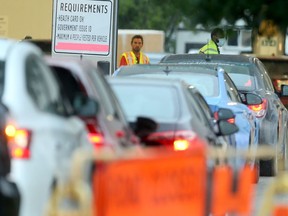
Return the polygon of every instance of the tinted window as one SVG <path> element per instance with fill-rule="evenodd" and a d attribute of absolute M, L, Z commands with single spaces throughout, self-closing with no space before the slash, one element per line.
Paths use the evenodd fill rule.
<path fill-rule="evenodd" d="M 272 92 L 274 91 L 274 88 L 271 80 L 267 72 L 265 67 L 260 61 L 256 61 L 257 66 L 261 72 L 262 77 L 263 75 L 263 80 L 265 85 L 265 89 Z"/>
<path fill-rule="evenodd" d="M 195 73 L 183 72 L 185 73 L 179 72 L 170 72 L 166 74 L 167 73 L 160 72 L 156 72 L 154 73 L 133 75 L 133 76 L 140 77 L 150 77 L 161 78 L 165 77 L 173 79 L 175 79 L 175 78 L 184 80 L 187 83 L 196 87 L 200 92 L 202 94 L 205 96 L 211 97 L 215 97 L 219 95 L 219 89 L 218 80 L 216 76 L 211 75 L 207 74 Z"/>
<path fill-rule="evenodd" d="M 225 74 L 224 77 L 225 84 L 227 92 L 227 95 L 230 97 L 231 101 L 237 102 L 241 103 L 241 100 L 239 96 L 238 91 L 236 87 L 233 82 L 227 74 Z"/>
<path fill-rule="evenodd" d="M 117 99 L 115 96 L 114 92 L 111 88 L 104 76 L 101 75 L 94 70 L 91 70 L 89 74 L 92 81 L 93 82 L 96 89 L 99 94 L 100 99 L 99 99 L 101 103 L 104 107 L 103 107 L 106 114 L 117 118 L 123 123 L 128 124 L 124 115 Z"/>
<path fill-rule="evenodd" d="M 134 121 L 137 116 L 144 116 L 149 117 L 156 120 L 162 120 L 160 119 L 169 120 L 174 120 L 178 118 L 179 112 L 178 108 L 179 104 L 177 100 L 177 89 L 161 86 L 156 86 L 132 85 L 112 84 L 113 87 L 119 99 L 122 106 L 127 115 L 129 120 Z"/>
<path fill-rule="evenodd" d="M 4 76 L 5 72 L 4 74 L 5 67 L 5 63 L 2 61 L 0 61 L 0 96 L 2 96 L 4 87 Z"/>
<path fill-rule="evenodd" d="M 246 64 L 236 65 L 222 65 L 221 63 L 221 67 L 225 68 L 224 69 L 229 75 L 239 90 L 248 90 L 250 91 L 255 89 L 256 87 L 256 82 L 257 82 L 254 76 L 255 76 L 253 71 L 255 70 L 255 66 Z"/>
<path fill-rule="evenodd" d="M 170 72 L 168 75 L 169 78 L 175 78 L 182 79 L 187 83 L 192 85 L 196 87 L 200 92 L 202 94 L 205 96 L 212 97 L 218 96 L 219 95 L 219 91 L 218 80 L 216 76 L 211 75 L 207 74 L 193 73 L 187 73 L 175 72 L 177 73 Z"/>
<path fill-rule="evenodd" d="M 55 66 L 54 68 L 53 66 L 53 71 L 56 76 L 63 87 L 62 90 L 68 98 L 71 104 L 73 104 L 75 96 L 80 93 L 87 95 L 85 88 L 83 87 L 81 82 L 75 77 L 74 77 L 70 71 L 64 68 Z"/>
<path fill-rule="evenodd" d="M 198 93 L 193 93 L 191 89 L 189 87 L 188 90 L 188 99 L 191 106 L 190 106 L 196 114 L 200 120 L 205 126 L 210 128 L 211 127 L 209 119 L 210 120 L 212 116 L 212 115 L 211 111 L 204 98 Z"/>
<path fill-rule="evenodd" d="M 36 105 L 40 110 L 63 115 L 68 113 L 64 105 L 61 97 L 58 83 L 56 79 L 51 72 L 51 71 L 38 56 L 31 56 L 27 58 L 26 67 L 26 83 L 29 94 Z"/>

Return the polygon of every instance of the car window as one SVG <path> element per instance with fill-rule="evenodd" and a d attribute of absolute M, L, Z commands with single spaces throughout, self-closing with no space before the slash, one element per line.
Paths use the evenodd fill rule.
<path fill-rule="evenodd" d="M 265 89 L 269 91 L 274 92 L 274 89 L 273 84 L 264 65 L 263 64 L 263 63 L 258 60 L 259 61 L 256 61 L 257 66 L 261 72 L 261 73 L 263 76 L 263 80 L 265 85 Z"/>
<path fill-rule="evenodd" d="M 89 74 L 92 81 L 97 89 L 96 89 L 99 93 L 99 95 L 101 103 L 104 107 L 105 112 L 108 117 L 110 115 L 116 118 L 121 122 L 128 124 L 126 118 L 125 114 L 122 111 L 122 109 L 119 104 L 118 100 L 115 96 L 115 94 L 111 87 L 108 83 L 105 77 L 97 73 L 97 71 L 93 70 L 89 72 Z"/>
<path fill-rule="evenodd" d="M 0 61 L 0 98 L 3 94 L 4 84 L 4 78 L 5 72 L 4 74 L 5 67 L 4 69 L 5 65 L 4 61 Z"/>
<path fill-rule="evenodd" d="M 151 118 L 156 120 L 173 121 L 177 120 L 179 117 L 179 111 L 178 107 L 179 103 L 177 97 L 178 94 L 176 89 L 171 87 L 151 85 L 150 86 L 140 85 L 130 85 L 118 84 L 112 83 L 112 86 L 115 91 L 118 98 L 127 116 L 130 121 L 135 121 L 138 116 L 143 116 Z"/>
<path fill-rule="evenodd" d="M 83 86 L 80 80 L 73 76 L 73 74 L 68 70 L 64 68 L 56 66 L 52 66 L 53 72 L 58 79 L 58 80 L 61 84 L 63 86 L 62 91 L 64 92 L 68 99 L 71 104 L 73 104 L 76 95 L 80 93 L 87 95 L 86 89 Z"/>
<path fill-rule="evenodd" d="M 193 93 L 192 89 L 188 88 L 185 88 L 187 98 L 189 102 L 190 106 L 189 108 L 193 114 L 192 116 L 196 117 L 201 123 L 210 128 L 211 126 L 209 121 L 210 117 L 210 114 L 208 114 L 207 109 L 206 111 L 207 108 L 203 103 L 207 104 L 202 100 L 206 100 L 205 99 L 201 99 L 202 97 L 201 95 L 197 95 L 194 93 Z M 209 116 L 208 118 L 207 113 Z M 209 106 L 208 109 L 209 111 Z M 202 106 L 203 105 L 203 108 Z"/>
<path fill-rule="evenodd" d="M 241 103 L 241 100 L 236 87 L 233 82 L 227 74 L 224 74 L 224 80 L 226 88 L 227 94 L 231 100 L 232 101 Z"/>
<path fill-rule="evenodd" d="M 253 68 L 247 64 L 235 65 L 234 64 L 230 65 L 226 64 L 228 65 L 221 65 L 224 69 L 229 75 L 239 90 L 248 90 L 250 91 L 255 90 L 256 86 L 256 81 L 254 76 L 253 75 Z"/>
<path fill-rule="evenodd" d="M 26 65 L 26 84 L 29 94 L 36 105 L 40 110 L 57 114 L 64 115 L 68 113 L 63 103 L 61 98 L 59 86 L 56 79 L 53 75 L 50 70 L 38 56 L 31 55 L 27 58 Z"/>
<path fill-rule="evenodd" d="M 219 85 L 217 77 L 213 75 L 208 74 L 194 73 L 182 73 L 178 72 L 174 73 L 172 72 L 168 74 L 168 77 L 173 78 L 180 78 L 184 80 L 187 83 L 194 86 L 199 90 L 202 95 L 209 97 L 215 97 L 219 95 Z"/>
<path fill-rule="evenodd" d="M 146 73 L 148 74 L 142 73 L 138 74 L 134 74 L 131 76 L 138 77 L 146 77 L 159 78 L 163 78 L 163 77 L 167 78 L 176 79 L 175 78 L 184 80 L 187 84 L 194 85 L 204 96 L 211 97 L 215 97 L 219 95 L 219 86 L 217 77 L 209 74 L 194 73 L 184 72 L 170 72 L 166 74 L 167 73 L 160 72 L 156 72 L 154 73 Z"/>
<path fill-rule="evenodd" d="M 199 93 L 193 93 L 192 89 L 191 88 L 187 88 L 187 96 L 189 103 L 190 107 L 189 107 L 192 112 L 196 114 L 198 119 L 206 126 L 210 128 L 211 127 L 210 123 L 211 115 L 212 115 L 210 109 L 205 100 Z"/>

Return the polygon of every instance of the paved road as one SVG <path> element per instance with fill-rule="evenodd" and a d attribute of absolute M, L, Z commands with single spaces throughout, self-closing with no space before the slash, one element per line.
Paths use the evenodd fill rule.
<path fill-rule="evenodd" d="M 259 214 L 259 209 L 261 209 L 264 199 L 264 194 L 268 188 L 268 186 L 270 186 L 274 178 L 275 177 L 260 177 L 259 181 L 257 185 L 254 186 L 256 186 L 255 191 L 255 196 L 253 202 L 253 208 L 251 216 L 257 216 L 255 215 Z"/>
<path fill-rule="evenodd" d="M 260 213 L 260 209 L 262 209 L 265 207 L 263 202 L 265 197 L 265 194 L 267 194 L 267 191 L 271 186 L 275 180 L 275 177 L 260 177 L 258 184 L 256 185 L 255 192 L 255 196 L 253 202 L 253 208 L 251 216 L 260 216 L 259 213 Z M 278 203 L 284 204 L 288 206 L 288 193 L 284 194 L 275 196 L 275 203 L 280 204 Z M 265 215 L 261 214 L 261 216 L 267 216 Z M 269 215 L 269 216 L 272 214 L 266 214 Z"/>

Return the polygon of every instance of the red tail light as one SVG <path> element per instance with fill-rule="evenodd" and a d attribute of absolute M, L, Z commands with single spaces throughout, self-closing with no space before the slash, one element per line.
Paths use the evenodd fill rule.
<path fill-rule="evenodd" d="M 5 134 L 8 140 L 11 157 L 16 158 L 22 159 L 26 159 L 30 158 L 30 149 L 31 135 L 31 131 L 30 131 L 26 129 L 18 129 L 16 128 L 12 125 L 7 125 L 5 129 Z"/>
<path fill-rule="evenodd" d="M 191 131 L 175 131 L 177 132 L 171 131 L 166 131 L 162 132 L 157 132 L 152 134 L 148 136 L 147 141 L 150 142 L 158 143 L 169 148 L 173 148 L 175 151 L 179 151 L 188 149 L 195 145 L 201 145 L 205 144 L 205 142 L 201 140 L 195 132 Z"/>
<path fill-rule="evenodd" d="M 86 126 L 88 130 L 89 134 L 88 135 L 89 140 L 93 145 L 96 149 L 100 147 L 103 147 L 104 143 L 104 137 L 102 131 L 97 127 L 97 123 L 94 121 L 86 121 Z"/>
<path fill-rule="evenodd" d="M 235 118 L 230 118 L 226 120 L 228 121 L 226 122 L 232 123 L 230 124 L 235 124 Z M 218 112 L 216 112 L 218 111 L 214 112 L 214 117 L 217 121 L 219 119 Z"/>
<path fill-rule="evenodd" d="M 259 118 L 262 117 L 266 114 L 267 105 L 268 103 L 267 99 L 264 98 L 262 103 L 258 105 L 248 105 L 249 109 L 250 109 L 257 115 L 255 116 Z"/>
<path fill-rule="evenodd" d="M 227 123 L 228 122 L 232 124 L 235 124 L 235 118 L 229 118 L 231 119 L 227 119 Z"/>

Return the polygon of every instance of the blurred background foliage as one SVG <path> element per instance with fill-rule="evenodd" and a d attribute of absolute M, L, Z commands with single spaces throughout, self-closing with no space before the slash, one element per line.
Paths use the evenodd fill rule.
<path fill-rule="evenodd" d="M 287 12 L 288 4 L 288 0 L 227 0 L 183 0 L 179 1 L 171 0 L 119 0 L 119 6 L 118 29 L 151 29 L 164 30 L 166 39 L 165 41 L 167 47 L 171 43 L 172 35 L 180 26 L 188 30 L 193 30 L 200 25 L 207 30 L 220 25 L 232 28 L 237 20 L 242 19 L 246 22 L 247 28 L 258 29 L 259 26 L 262 20 L 267 19 L 274 21 L 275 24 L 279 26 L 282 31 L 286 33 L 288 22 Z"/>

